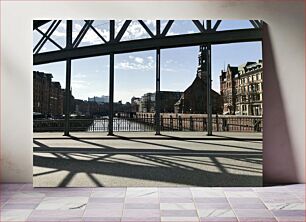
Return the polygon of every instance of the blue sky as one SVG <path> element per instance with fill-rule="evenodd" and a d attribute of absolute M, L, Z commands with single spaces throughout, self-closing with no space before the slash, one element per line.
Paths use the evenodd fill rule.
<path fill-rule="evenodd" d="M 115 55 L 115 86 L 114 101 L 122 100 L 124 102 L 130 101 L 132 96 L 141 97 L 145 92 L 155 92 L 155 50 L 150 51 L 130 53 Z M 198 53 L 199 47 L 196 46 L 161 50 L 161 90 L 180 91 L 184 91 L 192 82 L 195 79 L 198 60 Z M 72 91 L 75 98 L 87 100 L 88 97 L 108 95 L 109 85 L 108 81 L 109 79 L 109 56 L 101 56 L 72 61 Z M 262 58 L 262 47 L 261 42 L 250 42 L 248 43 L 240 43 L 216 45 L 212 46 L 212 77 L 213 81 L 212 85 L 213 89 L 219 92 L 219 76 L 222 69 L 228 64 L 235 66 L 239 65 L 248 61 L 256 61 Z M 53 81 L 59 81 L 64 89 L 65 85 L 65 62 L 54 63 L 34 66 L 32 70 L 47 72 L 53 74 Z M 184 34 L 198 32 L 198 31 L 191 21 L 180 20 L 175 22 L 169 31 L 168 35 Z M 149 36 L 137 21 L 133 21 L 130 25 L 122 40 L 148 38 Z M 217 30 L 227 30 L 241 28 L 251 28 L 252 26 L 248 20 L 223 20 Z M 65 21 L 63 21 L 51 37 L 63 47 L 65 44 Z M 103 43 L 91 29 L 86 35 L 80 45 L 83 46 Z M 109 25 L 107 21 L 95 21 L 93 25 L 103 37 L 108 38 L 108 27 Z M 73 21 L 73 40 L 84 23 L 83 21 Z M 47 42 L 40 52 L 49 51 L 58 49 L 52 43 Z M 147 20 L 146 23 L 154 34 L 155 30 L 155 21 Z M 38 32 L 34 31 L 33 38 L 33 45 L 35 46 L 41 36 Z M 116 23 L 116 31 L 117 33 L 124 20 L 118 20 Z M 43 32 L 48 28 L 49 23 L 40 28 Z M 167 21 L 162 21 L 162 29 L 165 25 Z"/>

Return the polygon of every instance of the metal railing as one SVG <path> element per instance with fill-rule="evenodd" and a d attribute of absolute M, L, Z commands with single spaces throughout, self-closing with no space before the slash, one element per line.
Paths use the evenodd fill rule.
<path fill-rule="evenodd" d="M 218 132 L 218 131 L 239 132 L 262 132 L 263 128 L 263 124 L 262 117 L 238 116 L 229 116 L 221 115 L 223 116 L 213 115 L 212 123 L 213 125 L 213 131 Z M 172 117 L 172 115 L 165 117 L 161 115 L 160 119 L 161 131 L 207 131 L 207 117 L 196 117 L 192 116 L 186 117 L 176 116 Z M 133 132 L 144 132 L 155 131 L 155 120 L 154 116 L 145 116 L 130 118 L 128 117 L 114 118 L 113 123 L 113 131 L 122 132 L 126 131 Z M 98 119 L 70 119 L 70 131 L 96 132 L 108 132 L 108 118 L 100 118 Z M 64 131 L 64 119 L 58 119 L 56 120 L 33 120 L 33 131 L 36 132 Z"/>

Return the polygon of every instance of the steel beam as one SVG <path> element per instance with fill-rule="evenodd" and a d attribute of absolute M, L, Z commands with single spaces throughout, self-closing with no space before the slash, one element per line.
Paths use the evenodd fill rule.
<path fill-rule="evenodd" d="M 114 97 L 114 53 L 110 53 L 110 57 L 109 82 L 109 116 L 108 114 L 109 119 L 108 128 L 108 135 L 111 136 L 113 135 L 113 119 L 114 111 L 113 107 Z M 116 21 L 112 20 L 110 22 L 110 42 L 113 42 L 115 38 L 115 22 Z"/>
<path fill-rule="evenodd" d="M 160 35 L 150 39 L 135 40 L 119 42 L 111 42 L 103 44 L 91 46 L 87 46 L 70 49 L 66 49 L 50 52 L 46 52 L 33 55 L 33 59 L 34 65 L 63 61 L 67 59 L 76 59 L 97 56 L 108 55 L 112 53 L 116 54 L 140 51 L 168 48 L 191 46 L 195 46 L 203 44 L 222 44 L 239 42 L 262 41 L 262 29 L 242 29 L 240 30 L 232 30 L 204 33 L 197 33 L 180 35 L 170 36 L 166 36 L 164 37 Z"/>
<path fill-rule="evenodd" d="M 33 23 L 33 30 L 34 30 L 47 23 L 51 21 L 52 20 L 34 20 Z"/>
<path fill-rule="evenodd" d="M 210 136 L 212 135 L 212 107 L 211 90 L 211 80 L 212 82 L 211 75 L 211 45 L 207 45 L 207 56 L 206 60 L 207 68 L 207 135 Z"/>
<path fill-rule="evenodd" d="M 159 47 L 156 51 L 156 84 L 155 103 L 155 119 L 156 131 L 155 135 L 160 135 L 160 127 L 161 129 L 160 122 L 160 104 L 161 106 L 160 97 L 160 49 Z M 157 20 L 156 23 L 156 34 L 158 37 L 161 33 L 160 32 L 160 20 Z"/>
<path fill-rule="evenodd" d="M 65 105 L 64 103 L 65 109 L 65 119 L 64 134 L 65 136 L 69 136 L 70 126 L 70 108 L 71 88 L 71 59 L 68 58 L 66 61 L 66 79 L 65 98 Z M 66 37 L 66 47 L 67 49 L 72 48 L 72 20 L 67 20 Z"/>

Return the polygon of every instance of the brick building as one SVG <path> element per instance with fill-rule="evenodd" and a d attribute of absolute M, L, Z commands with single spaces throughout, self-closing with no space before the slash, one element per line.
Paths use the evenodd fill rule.
<path fill-rule="evenodd" d="M 248 62 L 237 67 L 228 65 L 226 70 L 221 70 L 220 81 L 220 88 L 221 94 L 223 101 L 223 114 L 252 115 L 259 116 L 263 114 L 263 65 L 262 60 L 255 62 Z"/>
<path fill-rule="evenodd" d="M 207 50 L 204 46 L 200 46 L 200 50 L 198 58 L 198 63 L 197 74 L 193 82 L 184 92 L 180 99 L 175 103 L 174 107 L 176 113 L 207 113 L 207 82 L 208 74 L 206 61 L 207 55 Z M 212 113 L 222 113 L 222 99 L 220 95 L 215 90 L 211 90 Z"/>
<path fill-rule="evenodd" d="M 40 113 L 46 116 L 58 116 L 63 114 L 63 92 L 61 88 L 61 86 L 59 82 L 52 82 L 52 78 L 53 78 L 52 74 L 42 72 L 34 71 L 33 72 L 33 112 Z"/>

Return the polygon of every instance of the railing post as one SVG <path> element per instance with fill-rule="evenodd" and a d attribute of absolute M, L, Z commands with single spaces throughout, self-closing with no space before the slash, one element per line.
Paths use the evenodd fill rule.
<path fill-rule="evenodd" d="M 180 115 L 178 118 L 179 124 L 178 129 L 179 127 L 179 131 L 182 131 L 182 119 Z"/>
<path fill-rule="evenodd" d="M 219 120 L 218 115 L 217 113 L 216 116 L 216 130 L 218 133 L 219 129 L 219 123 L 218 118 Z"/>
<path fill-rule="evenodd" d="M 164 130 L 164 119 L 162 115 L 160 117 L 160 129 L 163 130 Z"/>
<path fill-rule="evenodd" d="M 189 123 L 190 132 L 191 131 L 193 131 L 193 120 L 192 116 L 190 116 Z"/>
<path fill-rule="evenodd" d="M 170 116 L 170 129 L 172 132 L 173 128 L 173 119 L 171 114 Z"/>

